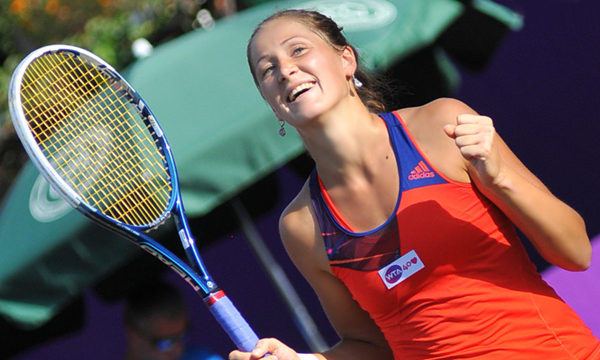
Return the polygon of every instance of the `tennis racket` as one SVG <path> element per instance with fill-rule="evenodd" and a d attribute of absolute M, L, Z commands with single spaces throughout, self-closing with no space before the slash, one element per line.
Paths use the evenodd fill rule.
<path fill-rule="evenodd" d="M 227 296 L 215 283 L 205 268 L 190 231 L 181 198 L 175 164 L 171 150 L 163 131 L 148 107 L 126 80 L 105 61 L 86 50 L 66 45 L 50 45 L 32 52 L 16 68 L 9 86 L 10 112 L 15 129 L 29 156 L 47 181 L 73 207 L 94 221 L 130 240 L 173 269 L 195 289 L 240 351 L 251 351 L 259 339 Z M 162 245 L 144 234 L 162 224 L 172 214 L 189 262 L 183 261 Z"/>

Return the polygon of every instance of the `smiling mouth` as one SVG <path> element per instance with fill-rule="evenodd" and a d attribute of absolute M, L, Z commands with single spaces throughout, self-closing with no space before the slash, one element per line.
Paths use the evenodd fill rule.
<path fill-rule="evenodd" d="M 292 102 L 299 96 L 303 93 L 314 87 L 314 83 L 305 83 L 300 85 L 293 89 L 289 95 L 287 101 Z"/>

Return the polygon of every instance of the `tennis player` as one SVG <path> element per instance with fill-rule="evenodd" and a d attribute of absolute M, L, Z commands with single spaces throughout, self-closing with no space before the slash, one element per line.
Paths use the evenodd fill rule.
<path fill-rule="evenodd" d="M 282 124 L 295 128 L 317 167 L 280 219 L 280 233 L 290 257 L 315 290 L 328 317 L 342 341 L 322 354 L 299 354 L 276 339 L 261 339 L 252 353 L 231 352 L 230 360 L 269 359 L 289 360 L 308 359 L 330 360 L 375 359 L 600 359 L 600 343 L 573 310 L 541 279 L 515 232 L 515 225 L 524 233 L 546 260 L 567 270 L 582 271 L 590 266 L 591 247 L 582 218 L 571 208 L 554 196 L 523 164 L 496 133 L 493 122 L 458 100 L 443 98 L 418 107 L 401 109 L 388 113 L 372 88 L 372 81 L 359 66 L 358 55 L 332 20 L 318 13 L 302 10 L 283 10 L 266 19 L 255 30 L 248 44 L 248 61 L 258 89 Z"/>

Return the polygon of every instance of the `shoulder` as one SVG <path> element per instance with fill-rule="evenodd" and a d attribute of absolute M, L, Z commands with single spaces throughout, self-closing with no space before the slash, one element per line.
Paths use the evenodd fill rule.
<path fill-rule="evenodd" d="M 418 107 L 402 109 L 397 111 L 417 144 L 429 161 L 448 178 L 461 182 L 471 182 L 467 170 L 467 162 L 461 154 L 453 139 L 446 135 L 443 127 L 448 124 L 456 124 L 458 115 L 465 114 L 477 114 L 473 109 L 461 101 L 450 98 L 440 98 Z"/>
<path fill-rule="evenodd" d="M 291 259 L 299 269 L 305 276 L 309 276 L 309 273 L 317 269 L 325 270 L 329 269 L 329 264 L 323 240 L 320 232 L 320 228 L 311 202 L 309 185 L 307 181 L 299 193 L 284 210 L 279 221 L 279 231 L 283 244 Z"/>
<path fill-rule="evenodd" d="M 420 125 L 424 125 L 428 124 L 433 125 L 443 125 L 451 123 L 456 123 L 456 117 L 461 114 L 469 113 L 476 114 L 474 110 L 462 101 L 451 98 L 439 98 L 423 105 L 416 107 L 406 108 L 398 110 L 397 111 L 407 125 L 415 125 L 412 123 L 417 123 Z"/>
<path fill-rule="evenodd" d="M 309 181 L 307 180 L 300 191 L 296 196 L 286 207 L 282 213 L 279 222 L 280 231 L 284 232 L 285 234 L 296 235 L 302 235 L 302 233 L 306 232 L 307 227 L 307 223 L 313 222 L 312 220 L 311 201 L 310 196 Z"/>

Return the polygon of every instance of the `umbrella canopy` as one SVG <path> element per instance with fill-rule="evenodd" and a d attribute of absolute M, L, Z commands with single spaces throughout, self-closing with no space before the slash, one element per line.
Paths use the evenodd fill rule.
<path fill-rule="evenodd" d="M 454 55 L 461 54 L 460 45 L 470 37 L 451 40 L 443 34 L 451 29 L 460 35 L 459 21 L 473 11 L 489 20 L 488 24 L 505 29 L 519 29 L 522 20 L 518 15 L 490 1 L 411 0 L 300 1 L 292 0 L 264 4 L 241 12 L 232 17 L 219 21 L 213 30 L 189 33 L 156 48 L 150 57 L 138 61 L 123 73 L 153 110 L 172 146 L 179 173 L 184 204 L 189 217 L 204 216 L 248 187 L 304 152 L 300 139 L 292 131 L 284 138 L 279 137 L 277 120 L 257 91 L 249 73 L 245 55 L 247 39 L 257 23 L 277 9 L 294 7 L 315 9 L 332 17 L 343 26 L 348 39 L 357 47 L 368 67 L 377 72 L 385 72 L 425 49 L 431 49 L 436 61 L 428 72 L 439 71 L 450 83 L 455 77 L 451 64 L 443 54 L 442 44 Z M 86 287 L 94 283 L 131 258 L 135 247 L 93 224 L 59 200 L 34 168 L 28 163 L 4 200 L 0 213 L 0 314 L 22 328 L 35 328 L 47 322 Z M 477 56 L 491 56 L 490 46 L 471 52 Z M 484 31 L 469 30 L 480 37 Z M 496 43 L 500 37 L 495 34 L 490 41 Z"/>
<path fill-rule="evenodd" d="M 297 135 L 292 132 L 282 140 L 278 135 L 276 119 L 256 89 L 246 64 L 246 46 L 249 35 L 258 22 L 278 8 L 295 7 L 315 9 L 331 16 L 343 26 L 350 42 L 356 45 L 368 67 L 376 71 L 386 70 L 402 58 L 428 46 L 463 13 L 464 7 L 460 2 L 451 0 L 409 1 L 290 1 L 265 4 L 245 11 L 221 22 L 213 31 L 187 34 L 156 49 L 151 57 L 137 62 L 128 70 L 126 77 L 151 107 L 169 138 L 176 158 L 186 210 L 190 216 L 201 216 L 231 196 L 302 152 L 303 147 Z M 520 17 L 490 2 L 478 1 L 481 7 L 485 4 L 511 26 L 519 26 Z"/>
<path fill-rule="evenodd" d="M 28 163 L 6 200 L 0 219 L 0 243 L 2 261 L 0 261 L 0 313 L 5 314 L 26 327 L 33 327 L 50 319 L 55 313 L 56 307 L 66 299 L 77 295 L 82 288 L 97 278 L 98 274 L 102 274 L 121 263 L 132 254 L 135 247 L 127 242 L 120 241 L 107 230 L 94 224 L 73 209 L 52 189 L 33 165 Z"/>

